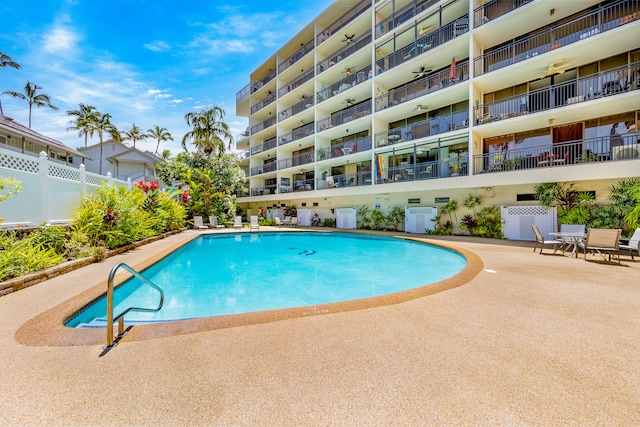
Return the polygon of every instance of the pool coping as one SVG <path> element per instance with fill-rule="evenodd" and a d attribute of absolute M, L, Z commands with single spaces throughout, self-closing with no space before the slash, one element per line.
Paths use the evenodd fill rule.
<path fill-rule="evenodd" d="M 378 232 L 370 230 L 346 230 L 306 229 L 286 229 L 261 230 L 261 232 L 335 232 L 355 234 L 365 234 L 398 238 L 426 243 L 454 251 L 466 259 L 467 265 L 461 272 L 447 279 L 423 286 L 399 292 L 367 298 L 323 304 L 239 314 L 224 315 L 150 324 L 138 324 L 131 327 L 123 340 L 127 342 L 147 340 L 171 336 L 280 321 L 289 319 L 367 309 L 401 303 L 459 287 L 476 277 L 482 270 L 484 265 L 480 257 L 471 251 L 440 241 L 436 241 L 418 235 Z M 103 294 L 107 286 L 107 280 L 101 280 L 88 289 L 29 320 L 16 331 L 15 340 L 22 344 L 32 346 L 84 346 L 104 344 L 106 340 L 105 328 L 70 328 L 63 325 L 81 309 Z M 192 237 L 179 242 L 152 255 L 132 266 L 137 271 L 143 270 L 203 234 L 215 234 L 220 232 L 212 231 L 201 233 L 194 233 Z M 118 286 L 130 277 L 129 273 L 123 272 L 116 276 Z M 248 233 L 245 231 L 228 231 L 232 233 Z"/>

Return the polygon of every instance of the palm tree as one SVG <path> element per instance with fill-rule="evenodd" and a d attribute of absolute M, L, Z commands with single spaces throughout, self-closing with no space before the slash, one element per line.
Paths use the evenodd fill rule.
<path fill-rule="evenodd" d="M 16 69 L 20 69 L 21 67 L 19 64 L 12 60 L 12 58 L 4 53 L 5 52 L 0 51 L 0 67 L 10 67 Z M 0 115 L 3 115 L 3 111 L 1 101 L 0 102 Z"/>
<path fill-rule="evenodd" d="M 171 151 L 168 149 L 164 149 L 160 156 L 163 160 L 167 161 L 170 159 L 171 155 Z"/>
<path fill-rule="evenodd" d="M 199 112 L 190 112 L 185 115 L 185 120 L 192 130 L 185 134 L 182 140 L 182 146 L 187 152 L 186 142 L 190 140 L 196 148 L 202 150 L 208 157 L 213 153 L 221 156 L 226 150 L 225 140 L 228 140 L 228 146 L 230 149 L 233 139 L 228 126 L 224 121 L 225 111 L 216 105 L 213 108 Z"/>
<path fill-rule="evenodd" d="M 154 154 L 158 155 L 159 146 L 161 142 L 164 142 L 169 140 L 173 141 L 173 138 L 166 128 L 156 125 L 155 127 L 147 131 L 149 136 L 157 140 L 157 144 L 156 149 Z"/>
<path fill-rule="evenodd" d="M 123 136 L 122 140 L 131 140 L 133 143 L 133 148 L 135 148 L 137 140 L 144 140 L 151 135 L 145 133 L 137 126 L 133 122 L 132 128 L 123 132 Z"/>
<path fill-rule="evenodd" d="M 28 127 L 31 128 L 32 109 L 34 105 L 38 108 L 44 106 L 48 107 L 54 110 L 58 110 L 58 107 L 54 106 L 51 102 L 49 95 L 43 94 L 36 94 L 37 91 L 43 88 L 32 82 L 27 81 L 24 89 L 24 93 L 21 93 L 13 91 L 6 91 L 2 94 L 7 94 L 13 97 L 25 100 L 29 103 L 29 114 Z"/>
<path fill-rule="evenodd" d="M 65 113 L 70 116 L 75 116 L 74 120 L 69 122 L 68 130 L 78 131 L 78 136 L 84 136 L 84 146 L 87 147 L 88 137 L 93 135 L 92 123 L 96 120 L 98 112 L 94 106 L 86 105 L 81 103 L 78 110 L 69 110 Z"/>
<path fill-rule="evenodd" d="M 103 149 L 103 138 L 104 132 L 108 134 L 112 137 L 115 142 L 121 142 L 122 139 L 120 134 L 115 125 L 112 124 L 111 121 L 112 116 L 109 114 L 103 114 L 96 111 L 96 116 L 95 121 L 91 122 L 89 131 L 92 135 L 94 132 L 98 134 L 99 138 L 100 148 L 100 153 L 99 174 L 102 175 Z"/>

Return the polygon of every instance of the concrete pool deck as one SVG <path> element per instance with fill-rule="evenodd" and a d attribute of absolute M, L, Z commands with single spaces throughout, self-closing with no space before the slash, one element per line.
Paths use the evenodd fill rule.
<path fill-rule="evenodd" d="M 207 330 L 173 330 L 170 336 L 140 336 L 137 325 L 109 354 L 99 358 L 103 344 L 66 345 L 54 331 L 61 329 L 48 316 L 104 282 L 112 266 L 121 261 L 139 267 L 192 237 L 195 231 L 184 232 L 0 298 L 0 425 L 506 425 L 640 425 L 640 263 L 624 255 L 621 266 L 532 252 L 533 243 L 454 237 L 414 236 L 474 253 L 481 264 L 475 276 L 461 286 L 395 304 L 362 309 Z M 381 275 L 394 274 L 392 261 L 380 265 Z"/>

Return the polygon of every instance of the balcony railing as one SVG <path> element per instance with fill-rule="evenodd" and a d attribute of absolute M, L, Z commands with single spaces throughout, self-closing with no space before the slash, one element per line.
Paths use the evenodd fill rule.
<path fill-rule="evenodd" d="M 236 97 L 236 102 L 238 102 L 242 99 L 246 97 L 250 92 L 251 84 L 247 84 L 247 85 L 237 92 Z"/>
<path fill-rule="evenodd" d="M 375 184 L 381 184 L 398 182 L 415 181 L 442 178 L 450 176 L 464 176 L 468 175 L 468 168 L 466 163 L 462 162 L 453 166 L 449 162 L 441 161 L 430 161 L 425 162 L 394 167 L 384 168 L 383 177 L 377 177 Z"/>
<path fill-rule="evenodd" d="M 474 10 L 474 27 L 478 27 L 490 21 L 506 14 L 533 1 L 534 0 L 493 0 Z"/>
<path fill-rule="evenodd" d="M 560 167 L 590 163 L 598 163 L 636 159 L 640 159 L 640 131 L 626 134 L 591 138 L 574 141 L 549 144 L 528 148 L 510 150 L 497 153 L 486 153 L 474 156 L 474 173 L 477 174 L 549 167 Z"/>
<path fill-rule="evenodd" d="M 237 143 L 241 142 L 246 139 L 249 138 L 249 129 L 247 128 L 243 133 L 236 135 L 236 139 L 235 137 L 236 143 Z"/>
<path fill-rule="evenodd" d="M 451 114 L 438 116 L 402 127 L 378 133 L 375 136 L 375 147 L 382 147 L 419 139 L 455 130 L 468 128 L 468 111 L 461 111 Z"/>
<path fill-rule="evenodd" d="M 254 155 L 264 151 L 266 151 L 276 147 L 277 146 L 276 139 L 277 138 L 272 138 L 268 140 L 263 142 L 262 144 L 258 144 L 252 147 L 251 148 L 251 155 Z"/>
<path fill-rule="evenodd" d="M 363 171 L 355 173 L 342 174 L 317 178 L 318 189 L 332 189 L 345 188 L 368 185 L 372 185 L 372 172 L 370 171 Z"/>
<path fill-rule="evenodd" d="M 371 114 L 371 100 L 369 100 L 356 105 L 337 112 L 328 117 L 317 122 L 317 131 L 319 132 L 326 129 L 346 123 Z"/>
<path fill-rule="evenodd" d="M 393 30 L 393 29 L 410 20 L 415 16 L 427 9 L 439 1 L 440 0 L 415 0 L 415 1 L 396 11 L 390 16 L 382 20 L 376 24 L 376 38 L 377 38 Z"/>
<path fill-rule="evenodd" d="M 370 137 L 366 136 L 353 140 L 338 144 L 333 145 L 330 147 L 321 148 L 317 150 L 317 157 L 318 161 L 349 155 L 370 150 L 371 148 L 371 144 Z"/>
<path fill-rule="evenodd" d="M 323 87 L 321 91 L 317 92 L 316 97 L 317 97 L 318 103 L 337 95 L 361 83 L 362 83 L 371 78 L 371 73 L 372 67 L 370 65 L 351 74 L 338 82 L 332 84 L 329 88 Z"/>
<path fill-rule="evenodd" d="M 274 194 L 276 193 L 277 185 L 273 184 L 272 185 L 268 185 L 259 187 L 255 187 L 251 189 L 251 196 L 259 196 L 263 195 Z"/>
<path fill-rule="evenodd" d="M 510 44 L 482 55 L 474 59 L 475 76 L 497 70 L 547 52 L 585 39 L 637 20 L 640 15 L 640 3 L 636 0 L 622 0 L 603 7 L 586 15 L 582 15 L 573 20 L 556 26 L 552 26 L 531 36 L 520 39 Z"/>
<path fill-rule="evenodd" d="M 276 96 L 273 92 L 272 94 L 268 94 L 263 100 L 256 104 L 251 107 L 251 114 L 253 114 L 260 110 L 266 106 L 272 103 L 276 100 Z"/>
<path fill-rule="evenodd" d="M 270 72 L 264 77 L 261 80 L 253 82 L 251 92 L 253 93 L 255 92 L 266 84 L 274 78 L 275 78 L 276 74 L 276 70 L 273 70 Z"/>
<path fill-rule="evenodd" d="M 317 63 L 317 70 L 318 74 L 342 61 L 359 50 L 371 43 L 371 31 L 368 31 L 341 49 L 333 53 L 326 59 Z"/>
<path fill-rule="evenodd" d="M 276 124 L 276 117 L 274 116 L 275 117 L 271 117 L 256 125 L 251 127 L 251 133 L 252 135 L 265 129 L 275 124 Z"/>
<path fill-rule="evenodd" d="M 474 107 L 474 116 L 477 124 L 483 124 L 536 112 L 543 111 L 588 101 L 640 89 L 640 62 L 630 64 L 588 76 L 582 77 L 565 82 L 489 103 L 479 105 Z"/>
<path fill-rule="evenodd" d="M 335 21 L 328 26 L 324 31 L 317 36 L 317 45 L 319 45 L 325 41 L 328 37 L 334 34 L 338 31 L 363 13 L 371 7 L 371 3 L 370 0 L 363 0 L 353 7 L 349 8 L 347 12 L 341 16 Z"/>
<path fill-rule="evenodd" d="M 278 90 L 278 95 L 281 97 L 286 94 L 294 90 L 310 80 L 314 78 L 314 70 L 312 69 L 303 75 L 296 78 Z"/>
<path fill-rule="evenodd" d="M 459 83 L 468 79 L 468 61 L 464 61 L 453 68 L 449 68 L 429 75 L 423 78 L 412 81 L 400 87 L 391 90 L 387 93 L 376 98 L 376 111 L 391 107 L 443 89 Z"/>
<path fill-rule="evenodd" d="M 306 124 L 294 129 L 289 134 L 281 135 L 279 141 L 278 145 L 284 145 L 291 142 L 314 134 L 315 122 L 310 123 Z"/>
<path fill-rule="evenodd" d="M 301 112 L 309 108 L 313 107 L 314 103 L 313 97 L 308 97 L 303 99 L 289 108 L 282 111 L 280 113 L 278 116 L 278 121 L 286 120 L 285 119 Z"/>
<path fill-rule="evenodd" d="M 293 183 L 293 191 L 297 192 L 300 191 L 310 191 L 315 189 L 315 180 L 313 179 L 306 179 L 302 180 L 295 180 Z"/>
<path fill-rule="evenodd" d="M 468 32 L 469 28 L 468 19 L 468 15 L 465 15 L 431 33 L 412 42 L 395 51 L 391 54 L 376 61 L 376 75 L 391 69 L 427 52 L 436 47 L 446 43 Z"/>
<path fill-rule="evenodd" d="M 314 152 L 308 152 L 302 154 L 278 160 L 278 169 L 280 170 L 288 168 L 302 165 L 307 164 L 314 162 Z"/>
<path fill-rule="evenodd" d="M 278 72 L 281 73 L 294 64 L 304 57 L 307 53 L 311 52 L 314 48 L 314 42 L 312 39 L 295 52 L 288 58 L 281 63 L 278 67 Z"/>

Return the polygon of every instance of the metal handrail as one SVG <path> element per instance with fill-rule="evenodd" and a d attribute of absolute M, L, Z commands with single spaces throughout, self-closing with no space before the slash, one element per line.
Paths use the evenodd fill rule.
<path fill-rule="evenodd" d="M 113 267 L 109 275 L 108 281 L 107 298 L 107 344 L 104 348 L 108 350 L 116 346 L 117 342 L 114 340 L 113 331 L 113 322 L 118 320 L 118 339 L 125 335 L 124 326 L 124 315 L 132 311 L 145 312 L 157 312 L 162 308 L 164 300 L 164 291 L 159 287 L 132 268 L 125 263 L 119 263 Z M 160 295 L 160 301 L 157 308 L 130 307 L 121 313 L 114 317 L 113 310 L 114 279 L 117 269 L 123 268 L 139 280 L 159 291 Z"/>

